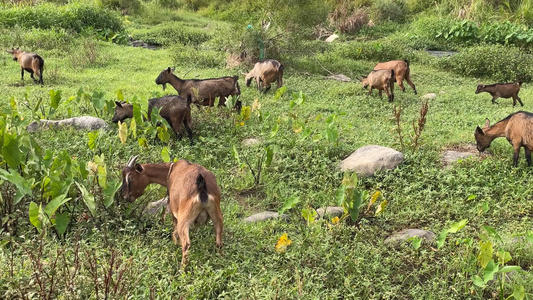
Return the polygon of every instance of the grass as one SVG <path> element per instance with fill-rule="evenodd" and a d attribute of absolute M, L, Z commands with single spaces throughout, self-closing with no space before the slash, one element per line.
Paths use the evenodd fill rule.
<path fill-rule="evenodd" d="M 473 130 L 489 118 L 493 123 L 520 109 L 531 110 L 533 93 L 529 83 L 524 83 L 520 95 L 526 106 L 513 108 L 509 99 L 500 99 L 498 105 L 492 105 L 488 94 L 473 94 L 479 78 L 463 77 L 436 69 L 429 59 L 411 64 L 411 77 L 420 93 L 416 97 L 408 86 L 404 94 L 395 86 L 395 102 L 391 104 L 374 94 L 369 97 L 358 82 L 344 83 L 324 79 L 320 73 L 301 74 L 295 65 L 288 64 L 284 78 L 287 93 L 277 100 L 272 92 L 263 95 L 241 83 L 243 105 L 251 106 L 256 98 L 261 105 L 262 120 L 255 111 L 243 127 L 235 124 L 236 114 L 223 109 L 192 109 L 195 146 L 172 140 L 168 144 L 149 139 L 147 149 L 141 149 L 131 135 L 123 146 L 119 141 L 117 125 L 110 123 L 111 131 L 102 132 L 95 151 L 87 147 L 87 133 L 70 130 L 40 132 L 32 135 L 44 149 L 65 150 L 77 159 L 92 160 L 95 154 L 104 153 L 110 177 L 119 178 L 122 167 L 131 155 L 140 154 L 140 162 L 160 162 L 162 148 L 168 147 L 172 158 L 186 158 L 215 172 L 223 194 L 222 209 L 225 220 L 223 254 L 216 253 L 212 225 L 191 230 L 190 265 L 184 270 L 179 269 L 180 249 L 172 244 L 170 220 L 163 224 L 155 217 L 139 217 L 137 213 L 127 214 L 131 206 L 118 200 L 108 209 L 98 207 L 98 218 L 78 219 L 63 242 L 52 236 L 42 239 L 44 268 L 48 268 L 61 250 L 66 254 L 66 265 L 73 267 L 77 242 L 83 257 L 79 273 L 73 280 L 76 291 L 69 291 L 64 279 L 56 287 L 56 298 L 96 298 L 88 253 L 95 253 L 100 270 L 108 269 L 112 251 L 116 251 L 128 274 L 122 281 L 130 298 L 141 299 L 153 297 L 163 299 L 248 298 L 319 299 L 359 298 L 410 299 L 487 299 L 497 287 L 476 288 L 470 278 L 481 273 L 475 261 L 478 251 L 477 243 L 485 233 L 482 226 L 493 226 L 504 239 L 493 246 L 511 251 L 511 263 L 524 269 L 513 282 L 524 286 L 529 294 L 533 293 L 533 245 L 513 236 L 532 229 L 531 167 L 527 168 L 523 153 L 518 168 L 511 168 L 512 148 L 503 138 L 494 141 L 488 158 L 475 157 L 458 163 L 448 170 L 442 167 L 440 157 L 444 149 L 473 144 Z M 116 99 L 116 92 L 121 89 L 128 101 L 136 96 L 144 108 L 148 99 L 158 95 L 176 93 L 171 87 L 164 92 L 153 82 L 160 71 L 174 64 L 171 47 L 151 50 L 92 41 L 95 60 L 77 54 L 75 44 L 68 53 L 52 49 L 39 51 L 46 61 L 43 88 L 28 80 L 21 82 L 19 66 L 5 53 L 0 56 L 0 110 L 8 107 L 11 96 L 18 102 L 22 115 L 29 119 L 30 113 L 22 103 L 26 100 L 31 108 L 41 98 L 49 106 L 49 89 L 62 90 L 63 99 L 55 118 L 95 114 L 86 103 L 64 102 L 81 88 L 86 92 L 103 91 L 108 99 Z M 372 192 L 379 189 L 389 202 L 383 216 L 363 220 L 360 230 L 346 223 L 335 225 L 323 220 L 307 225 L 301 220 L 300 209 L 308 207 L 317 208 L 335 203 L 335 191 L 344 176 L 337 168 L 339 162 L 362 145 L 374 144 L 400 149 L 394 129 L 393 105 L 402 105 L 402 125 L 407 140 L 422 103 L 420 96 L 433 91 L 438 97 L 430 101 L 426 127 L 422 136 L 422 147 L 418 152 L 404 151 L 405 161 L 396 170 L 379 172 L 373 177 L 360 179 L 360 187 Z M 40 201 L 37 195 L 19 205 L 18 235 L 12 253 L 7 246 L 0 249 L 0 293 L 10 298 L 38 291 L 28 252 L 36 253 L 40 239 L 25 215 L 29 201 Z M 415 250 L 410 244 L 384 245 L 384 239 L 393 232 L 406 228 L 422 228 L 438 233 L 462 218 L 469 221 L 463 230 L 448 237 L 444 247 L 437 251 L 434 245 L 426 244 Z M 260 185 L 253 188 L 250 173 L 233 158 L 232 148 L 253 161 L 267 144 L 275 146 L 273 162 L 263 173 Z M 302 202 L 288 212 L 290 222 L 278 221 L 244 224 L 242 218 L 263 210 L 277 211 L 286 199 L 297 194 Z M 203 78 L 238 74 L 246 69 L 201 68 L 192 61 L 182 63 L 175 73 L 186 78 Z M 333 115 L 339 134 L 338 142 L 329 142 L 323 138 L 327 118 Z M 293 241 L 285 253 L 274 252 L 274 244 L 284 232 Z M 308 96 L 302 105 L 291 108 L 292 93 L 302 91 Z M 347 60 L 359 69 L 369 71 L 376 62 Z M 250 137 L 258 138 L 262 144 L 245 147 L 241 141 Z M 312 132 L 308 138 L 294 130 L 302 123 Z M 153 188 L 141 201 L 155 200 L 161 195 Z M 345 69 L 339 63 L 335 70 L 355 76 L 360 73 Z M 305 63 L 316 70 L 320 69 L 311 59 Z M 72 67 L 73 59 L 83 60 L 76 69 Z M 110 113 L 100 112 L 108 122 L 111 118 Z M 280 131 L 272 134 L 277 123 Z M 513 291 L 507 286 L 506 296 Z"/>

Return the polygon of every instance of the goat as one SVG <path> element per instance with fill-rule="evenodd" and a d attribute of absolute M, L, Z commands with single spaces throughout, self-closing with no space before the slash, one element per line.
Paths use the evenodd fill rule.
<path fill-rule="evenodd" d="M 516 106 L 517 99 L 521 106 L 525 105 L 518 96 L 522 83 L 520 80 L 518 83 L 498 83 L 489 85 L 485 85 L 479 84 L 477 87 L 475 94 L 478 94 L 482 92 L 488 92 L 492 97 L 492 104 L 497 104 L 496 99 L 500 98 L 513 98 L 513 107 Z"/>
<path fill-rule="evenodd" d="M 43 75 L 44 61 L 42 57 L 38 55 L 33 53 L 29 53 L 19 50 L 19 48 L 12 48 L 11 50 L 7 50 L 8 53 L 12 54 L 14 61 L 18 61 L 20 65 L 21 69 L 21 80 L 25 79 L 24 78 L 24 71 L 29 72 L 31 77 L 34 81 L 44 85 L 42 75 Z M 36 80 L 33 74 L 35 73 L 39 78 L 39 80 Z"/>
<path fill-rule="evenodd" d="M 284 66 L 276 60 L 270 59 L 261 60 L 255 64 L 254 68 L 250 72 L 246 73 L 242 73 L 245 77 L 245 82 L 247 87 L 250 86 L 252 79 L 256 80 L 258 92 L 262 90 L 263 86 L 266 86 L 265 93 L 271 88 L 271 83 L 277 80 L 277 88 L 279 89 L 282 85 L 282 81 Z"/>
<path fill-rule="evenodd" d="M 71 126 L 79 130 L 87 130 L 108 129 L 108 124 L 103 120 L 99 118 L 91 116 L 84 116 L 80 117 L 75 117 L 56 121 L 52 120 L 48 120 L 42 119 L 38 121 L 34 121 L 27 126 L 26 130 L 31 133 L 40 130 L 41 128 L 52 127 L 60 128 L 68 126 Z"/>
<path fill-rule="evenodd" d="M 187 95 L 187 100 L 177 95 L 169 95 L 159 98 L 153 98 L 148 101 L 148 118 L 150 118 L 153 107 L 159 108 L 161 117 L 163 117 L 169 124 L 172 128 L 178 140 L 182 140 L 181 125 L 183 123 L 189 137 L 191 146 L 193 143 L 193 134 L 191 128 L 191 110 L 190 106 L 191 102 L 191 95 Z M 115 113 L 112 118 L 112 122 L 116 123 L 119 121 L 123 121 L 128 118 L 133 118 L 133 106 L 134 105 L 116 101 Z"/>
<path fill-rule="evenodd" d="M 505 137 L 513 147 L 514 151 L 513 160 L 513 166 L 516 167 L 518 163 L 520 148 L 524 146 L 526 160 L 529 166 L 531 166 L 531 152 L 533 149 L 533 114 L 528 112 L 519 111 L 510 115 L 504 119 L 498 122 L 494 125 L 490 127 L 490 122 L 487 118 L 483 130 L 478 126 L 475 131 L 474 135 L 477 144 L 477 148 L 480 153 L 490 146 L 491 142 L 496 138 L 501 137 Z"/>
<path fill-rule="evenodd" d="M 182 159 L 174 163 L 146 164 L 136 164 L 137 156 L 133 156 L 128 162 L 122 173 L 123 180 L 121 188 L 121 193 L 124 199 L 131 202 L 142 195 L 149 184 L 156 183 L 168 188 L 169 206 L 173 221 L 173 231 L 172 236 L 173 242 L 177 244 L 177 234 L 180 238 L 182 249 L 182 267 L 188 263 L 188 251 L 190 246 L 189 229 L 193 223 L 205 223 L 208 215 L 214 223 L 216 238 L 216 244 L 219 250 L 222 246 L 223 217 L 220 206 L 221 192 L 217 184 L 215 174 L 201 166 Z"/>
<path fill-rule="evenodd" d="M 373 88 L 379 89 L 379 95 L 381 99 L 383 89 L 388 96 L 389 102 L 393 102 L 394 98 L 394 92 L 393 94 L 394 84 L 394 80 L 395 70 L 373 70 L 367 77 L 363 77 L 362 81 L 363 87 L 365 89 L 370 85 L 369 94 L 370 96 Z"/>
<path fill-rule="evenodd" d="M 215 97 L 220 97 L 218 105 L 224 105 L 227 97 L 231 95 L 240 95 L 240 88 L 238 82 L 238 76 L 229 77 L 229 76 L 217 78 L 203 79 L 188 79 L 184 80 L 179 78 L 173 74 L 174 69 L 169 67 L 161 72 L 159 76 L 155 79 L 156 84 L 163 86 L 164 91 L 168 82 L 173 86 L 180 96 L 185 97 L 189 95 L 193 96 L 193 102 L 198 105 L 209 106 L 213 106 Z M 240 110 L 240 101 L 238 101 L 235 106 Z"/>
<path fill-rule="evenodd" d="M 402 92 L 406 92 L 403 83 L 404 78 L 414 91 L 415 96 L 417 93 L 416 87 L 410 78 L 410 64 L 408 60 L 395 60 L 393 61 L 379 63 L 375 66 L 373 70 L 385 69 L 393 71 L 394 69 L 395 75 L 394 81 L 396 81 Z"/>

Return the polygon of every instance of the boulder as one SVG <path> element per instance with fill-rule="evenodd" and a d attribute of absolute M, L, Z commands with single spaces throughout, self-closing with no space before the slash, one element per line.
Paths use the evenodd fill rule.
<path fill-rule="evenodd" d="M 368 145 L 358 149 L 340 163 L 340 169 L 343 171 L 354 171 L 361 175 L 372 176 L 376 171 L 384 169 L 393 169 L 404 160 L 403 154 L 393 149 L 375 145 Z"/>
<path fill-rule="evenodd" d="M 275 212 L 267 211 L 263 211 L 265 212 L 258 213 L 250 216 L 244 219 L 243 221 L 247 223 L 252 223 L 257 222 L 274 219 L 286 218 L 286 216 L 284 215 L 280 215 L 279 213 Z"/>
<path fill-rule="evenodd" d="M 317 214 L 319 218 L 323 218 L 326 214 L 327 215 L 331 217 L 341 217 L 344 213 L 344 211 L 342 207 L 333 207 L 329 206 L 327 207 L 323 207 L 316 210 Z"/>
<path fill-rule="evenodd" d="M 431 242 L 435 240 L 436 236 L 434 232 L 418 229 L 406 229 L 399 232 L 393 234 L 387 238 L 385 239 L 385 243 L 393 243 L 405 241 L 412 237 L 419 237 L 424 239 L 429 242 Z"/>
<path fill-rule="evenodd" d="M 327 77 L 325 78 L 330 79 L 331 79 L 343 82 L 351 82 L 351 78 L 350 78 L 343 74 L 334 74 Z"/>
<path fill-rule="evenodd" d="M 26 129 L 29 132 L 33 132 L 44 129 L 53 127 L 56 128 L 69 127 L 73 127 L 79 130 L 87 130 L 108 129 L 108 124 L 102 119 L 96 117 L 88 116 L 83 116 L 81 117 L 76 117 L 60 120 L 49 120 L 41 119 L 39 122 L 35 121 L 28 125 Z"/>

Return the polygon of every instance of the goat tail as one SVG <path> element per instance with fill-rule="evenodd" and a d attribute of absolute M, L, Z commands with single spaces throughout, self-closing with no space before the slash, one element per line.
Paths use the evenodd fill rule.
<path fill-rule="evenodd" d="M 187 100 L 186 98 L 187 107 L 191 107 L 190 106 L 192 102 L 192 96 L 191 94 L 187 94 Z"/>
<path fill-rule="evenodd" d="M 209 195 L 208 197 L 206 182 L 204 178 L 201 174 L 198 174 L 198 176 L 196 180 L 198 195 L 198 197 L 202 204 L 206 204 L 208 200 Z"/>
<path fill-rule="evenodd" d="M 524 82 L 520 80 L 519 82 L 518 80 L 518 84 L 521 88 L 522 83 Z"/>
<path fill-rule="evenodd" d="M 395 72 L 393 68 L 391 71 L 390 69 L 391 73 L 391 80 L 392 78 L 394 83 L 395 79 Z"/>
<path fill-rule="evenodd" d="M 283 71 L 284 69 L 284 65 L 280 63 L 279 68 L 278 66 L 278 71 Z"/>
<path fill-rule="evenodd" d="M 407 65 L 408 70 L 409 69 L 410 63 L 410 61 L 406 59 L 404 59 L 404 61 Z"/>
<path fill-rule="evenodd" d="M 240 85 L 239 87 L 238 80 L 238 76 L 234 76 L 235 82 L 234 80 L 235 84 L 234 83 L 235 91 L 235 95 L 237 95 L 237 96 L 241 94 Z"/>

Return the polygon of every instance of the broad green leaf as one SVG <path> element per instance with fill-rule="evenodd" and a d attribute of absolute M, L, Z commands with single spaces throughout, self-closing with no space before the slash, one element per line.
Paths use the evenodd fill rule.
<path fill-rule="evenodd" d="M 82 197 L 84 201 L 92 216 L 95 217 L 96 215 L 96 204 L 93 195 L 89 193 L 83 185 L 76 182 L 76 184 L 81 192 L 82 193 Z"/>
<path fill-rule="evenodd" d="M 230 96 L 226 98 L 226 100 L 225 104 L 228 109 L 232 109 L 235 106 L 236 102 L 236 97 L 232 96 Z"/>
<path fill-rule="evenodd" d="M 276 123 L 273 127 L 271 131 L 270 138 L 271 136 L 271 138 L 276 136 L 279 130 L 279 123 Z"/>
<path fill-rule="evenodd" d="M 239 155 L 237 149 L 235 145 L 233 145 L 232 149 L 231 153 L 232 151 L 232 155 L 237 162 L 238 163 L 240 164 L 240 160 Z"/>
<path fill-rule="evenodd" d="M 472 194 L 468 196 L 467 200 L 473 200 L 477 198 L 477 195 L 473 194 Z"/>
<path fill-rule="evenodd" d="M 124 97 L 123 92 L 120 88 L 117 92 L 117 97 L 118 101 L 124 101 Z"/>
<path fill-rule="evenodd" d="M 104 92 L 94 91 L 91 98 L 93 106 L 98 111 L 102 111 L 105 106 L 105 94 Z"/>
<path fill-rule="evenodd" d="M 17 191 L 15 195 L 13 205 L 18 204 L 22 198 L 26 195 L 31 195 L 32 191 L 31 189 L 35 182 L 35 178 L 31 178 L 27 179 L 23 178 L 15 169 L 11 169 L 9 172 L 4 169 L 0 169 L 0 179 L 6 180 L 13 184 L 17 187 Z"/>
<path fill-rule="evenodd" d="M 342 204 L 345 200 L 346 195 L 345 194 L 346 185 L 342 184 L 337 188 L 336 193 L 336 202 L 338 206 L 342 205 Z"/>
<path fill-rule="evenodd" d="M 313 223 L 315 221 L 317 214 L 316 210 L 310 208 L 308 209 L 302 209 L 301 214 L 304 219 L 309 223 Z"/>
<path fill-rule="evenodd" d="M 410 240 L 414 249 L 416 250 L 416 249 L 420 248 L 422 242 L 422 238 L 417 236 L 415 236 L 408 239 L 409 240 Z"/>
<path fill-rule="evenodd" d="M 135 119 L 132 119 L 130 123 L 130 130 L 132 133 L 134 138 L 136 138 L 137 132 L 137 128 Z"/>
<path fill-rule="evenodd" d="M 386 207 L 388 203 L 388 201 L 387 200 L 383 200 L 378 206 L 376 210 L 375 215 L 378 215 L 382 213 Z"/>
<path fill-rule="evenodd" d="M 521 267 L 519 266 L 504 266 L 503 268 L 498 271 L 502 273 L 507 273 L 509 272 L 521 270 Z"/>
<path fill-rule="evenodd" d="M 494 228 L 489 226 L 482 226 L 489 235 L 494 237 L 501 242 L 502 240 L 501 238 Z"/>
<path fill-rule="evenodd" d="M 244 121 L 248 120 L 251 116 L 251 111 L 252 113 L 251 107 L 247 106 L 243 106 L 241 109 L 241 113 L 240 116 L 243 121 Z"/>
<path fill-rule="evenodd" d="M 216 107 L 220 106 L 219 105 L 220 99 L 220 97 L 217 97 L 214 101 L 214 102 L 213 106 Z M 226 99 L 227 101 L 227 98 Z"/>
<path fill-rule="evenodd" d="M 118 123 L 118 134 L 122 144 L 125 144 L 127 139 L 127 124 L 120 121 Z"/>
<path fill-rule="evenodd" d="M 325 131 L 326 140 L 327 140 L 332 143 L 337 141 L 338 139 L 338 132 L 336 126 L 327 126 L 326 130 Z"/>
<path fill-rule="evenodd" d="M 88 143 L 89 149 L 94 150 L 96 147 L 96 141 L 98 137 L 98 133 L 100 133 L 96 130 L 95 130 L 88 133 Z"/>
<path fill-rule="evenodd" d="M 489 241 L 486 242 L 480 241 L 480 251 L 477 257 L 478 262 L 482 268 L 485 268 L 489 262 L 490 261 L 492 260 L 493 254 L 493 250 L 492 243 Z"/>
<path fill-rule="evenodd" d="M 72 198 L 66 198 L 66 194 L 64 194 L 58 196 L 48 203 L 45 208 L 44 211 L 48 216 L 50 218 L 52 218 L 53 215 L 59 207 L 70 200 Z"/>
<path fill-rule="evenodd" d="M 143 121 L 141 109 L 140 105 L 132 100 L 133 111 L 134 119 L 137 125 L 142 125 L 143 123 Z"/>
<path fill-rule="evenodd" d="M 266 154 L 265 166 L 268 167 L 270 166 L 273 158 L 273 152 L 274 154 L 273 146 L 271 145 L 265 148 Z"/>
<path fill-rule="evenodd" d="M 164 147 L 161 152 L 161 155 L 162 159 L 165 163 L 170 162 L 170 156 L 168 147 Z"/>
<path fill-rule="evenodd" d="M 170 135 L 166 126 L 158 126 L 157 129 L 157 135 L 159 139 L 163 142 L 168 142 L 170 139 Z"/>
<path fill-rule="evenodd" d="M 526 234 L 526 238 L 529 243 L 533 243 L 533 231 L 531 232 L 527 232 Z"/>
<path fill-rule="evenodd" d="M 20 149 L 19 144 L 20 137 L 15 133 L 11 133 L 6 130 L 3 135 L 4 141 L 3 140 L 2 154 L 3 158 L 11 168 L 17 169 L 20 164 L 22 154 Z"/>
<path fill-rule="evenodd" d="M 40 220 L 39 219 L 39 212 L 41 208 L 39 205 L 38 207 L 36 203 L 32 201 L 29 206 L 29 217 L 31 224 L 33 224 L 37 229 L 39 233 L 41 232 L 42 228 L 42 224 Z"/>
<path fill-rule="evenodd" d="M 498 263 L 501 265 L 503 265 L 512 259 L 512 258 L 509 252 L 503 250 L 499 250 L 501 251 L 496 252 L 496 256 L 498 257 Z"/>
<path fill-rule="evenodd" d="M 468 220 L 466 219 L 464 219 L 462 220 L 451 225 L 452 226 L 448 229 L 448 233 L 455 233 L 463 228 L 468 222 Z"/>
<path fill-rule="evenodd" d="M 518 286 L 518 285 L 513 287 L 513 292 L 512 296 L 516 299 L 519 300 L 523 300 L 525 297 L 525 290 L 524 286 Z"/>
<path fill-rule="evenodd" d="M 443 230 L 439 235 L 439 237 L 437 239 L 437 248 L 440 249 L 444 244 L 446 238 L 448 234 L 448 232 L 447 230 Z"/>
<path fill-rule="evenodd" d="M 375 203 L 381 194 L 380 191 L 376 191 L 371 197 L 371 198 L 367 207 L 367 210 L 369 210 L 371 206 Z"/>
<path fill-rule="evenodd" d="M 475 285 L 479 287 L 483 288 L 485 287 L 485 283 L 481 277 L 477 275 L 476 275 L 472 277 L 472 280 L 474 284 Z"/>
<path fill-rule="evenodd" d="M 54 109 L 56 110 L 58 107 L 61 100 L 61 90 L 56 91 L 52 90 L 49 91 L 51 103 L 50 106 Z"/>
<path fill-rule="evenodd" d="M 275 96 L 274 94 L 274 99 L 277 100 L 286 93 L 287 89 L 287 86 L 284 86 L 282 87 L 276 91 Z"/>
<path fill-rule="evenodd" d="M 97 174 L 98 178 L 98 183 L 100 186 L 100 187 L 104 188 L 106 187 L 107 179 L 107 172 L 106 167 L 107 166 L 99 164 L 97 168 L 98 172 Z"/>
<path fill-rule="evenodd" d="M 295 205 L 299 203 L 300 201 L 299 197 L 295 195 L 292 196 L 286 199 L 282 207 L 279 211 L 279 213 L 280 215 L 284 213 L 286 211 L 292 209 Z"/>
<path fill-rule="evenodd" d="M 63 234 L 65 232 L 70 221 L 70 216 L 68 212 L 63 212 L 65 213 L 56 213 L 55 218 L 55 226 L 59 234 Z"/>
<path fill-rule="evenodd" d="M 483 281 L 486 283 L 494 279 L 494 275 L 499 271 L 499 266 L 492 260 L 490 260 L 484 269 L 483 276 Z"/>
<path fill-rule="evenodd" d="M 110 180 L 103 191 L 103 203 L 106 208 L 107 208 L 113 204 L 116 192 L 117 192 L 121 185 L 121 182 L 119 181 L 114 180 Z"/>

